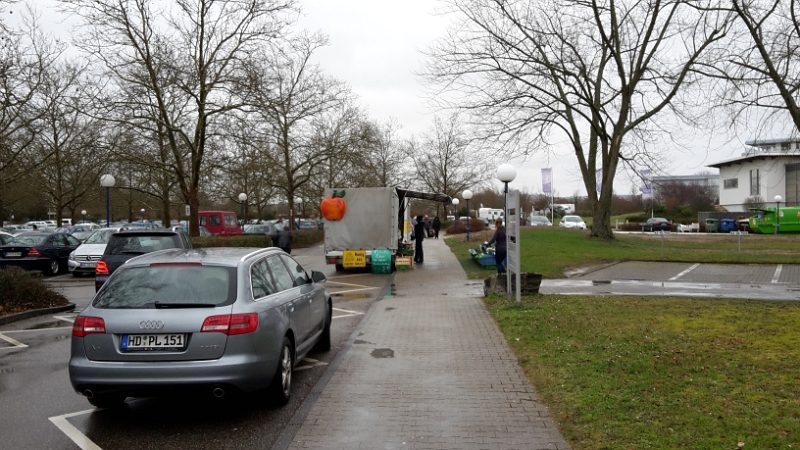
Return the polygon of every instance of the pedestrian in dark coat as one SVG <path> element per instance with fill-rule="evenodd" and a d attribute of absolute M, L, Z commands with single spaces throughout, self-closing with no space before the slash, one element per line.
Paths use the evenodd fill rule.
<path fill-rule="evenodd" d="M 433 220 L 432 227 L 433 228 L 435 235 L 435 239 L 438 239 L 440 230 L 441 228 L 441 222 L 437 215 Z"/>
<path fill-rule="evenodd" d="M 493 236 L 487 245 L 495 244 L 495 252 L 496 266 L 498 274 L 506 273 L 506 269 L 503 265 L 503 261 L 505 260 L 507 255 L 506 236 L 506 232 L 504 227 L 502 218 L 497 218 L 495 222 L 496 230 Z"/>
<path fill-rule="evenodd" d="M 424 258 L 423 251 L 423 244 L 422 244 L 426 232 L 423 217 L 422 215 L 416 217 L 416 223 L 414 227 L 415 238 L 416 240 L 414 258 L 414 262 L 419 263 L 423 263 Z"/>
<path fill-rule="evenodd" d="M 282 227 L 278 232 L 276 245 L 288 254 L 291 254 L 292 238 L 291 232 L 289 231 L 288 227 Z"/>

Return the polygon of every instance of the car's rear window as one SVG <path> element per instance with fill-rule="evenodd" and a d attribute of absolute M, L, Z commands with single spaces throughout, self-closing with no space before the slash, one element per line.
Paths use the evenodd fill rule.
<path fill-rule="evenodd" d="M 111 235 L 116 231 L 113 230 L 98 230 L 93 233 L 86 239 L 85 243 L 90 244 L 107 244 Z"/>
<path fill-rule="evenodd" d="M 193 305 L 200 307 L 208 305 L 221 306 L 233 303 L 236 294 L 235 279 L 236 269 L 227 267 L 192 265 L 156 265 L 145 267 L 133 267 L 118 271 L 106 284 L 93 301 L 94 306 L 100 308 L 150 308 L 175 306 L 186 307 Z"/>
<path fill-rule="evenodd" d="M 29 246 L 35 246 L 43 244 L 48 237 L 45 235 L 36 235 L 32 236 L 17 236 L 6 245 Z"/>
<path fill-rule="evenodd" d="M 126 254 L 142 254 L 172 248 L 180 248 L 180 245 L 175 241 L 178 241 L 177 236 L 168 235 L 150 236 L 145 235 L 141 236 L 137 235 L 131 235 L 129 236 L 114 236 L 110 239 L 106 249 L 105 254 L 115 255 Z"/>

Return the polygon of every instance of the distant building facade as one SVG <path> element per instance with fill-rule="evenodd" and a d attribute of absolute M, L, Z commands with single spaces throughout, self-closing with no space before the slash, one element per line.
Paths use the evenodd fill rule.
<path fill-rule="evenodd" d="M 719 205 L 730 211 L 745 212 L 745 199 L 752 197 L 760 197 L 767 206 L 774 206 L 775 195 L 781 195 L 783 204 L 787 206 L 800 206 L 800 138 L 790 138 L 788 139 L 760 140 L 748 141 L 744 144 L 748 147 L 740 157 L 715 163 L 708 166 L 719 169 L 720 188 Z"/>

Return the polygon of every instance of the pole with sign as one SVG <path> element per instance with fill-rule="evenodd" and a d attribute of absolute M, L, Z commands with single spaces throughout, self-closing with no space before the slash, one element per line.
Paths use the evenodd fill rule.
<path fill-rule="evenodd" d="M 513 272 L 515 283 L 516 303 L 521 303 L 521 285 L 520 262 L 520 225 L 521 213 L 519 197 L 520 199 L 519 190 L 511 190 L 508 195 L 508 214 L 506 218 L 507 258 L 507 275 L 509 282 L 507 291 L 509 301 L 511 296 L 510 281 Z"/>

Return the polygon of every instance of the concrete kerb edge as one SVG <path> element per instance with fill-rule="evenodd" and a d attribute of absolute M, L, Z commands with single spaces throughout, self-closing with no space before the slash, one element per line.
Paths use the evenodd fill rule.
<path fill-rule="evenodd" d="M 605 269 L 620 264 L 625 261 L 617 261 L 607 264 L 603 264 L 583 272 L 576 272 L 575 274 L 569 275 L 565 274 L 568 279 L 572 278 L 576 276 L 581 276 L 593 273 L 597 271 Z"/>
<path fill-rule="evenodd" d="M 385 296 L 387 289 L 390 289 L 395 277 L 396 272 L 392 272 L 386 283 L 382 288 L 380 293 L 372 303 L 363 318 L 355 328 L 343 346 L 341 350 L 334 359 L 327 367 L 324 373 L 298 409 L 292 417 L 273 445 L 271 450 L 284 450 L 288 449 L 305 420 L 318 399 L 342 362 L 358 336 L 362 331 L 370 319 L 376 309 L 378 304 Z"/>
<path fill-rule="evenodd" d="M 0 317 L 0 325 L 4 325 L 15 322 L 35 317 L 42 316 L 54 313 L 57 313 L 74 310 L 76 306 L 73 302 L 67 305 L 50 308 L 31 310 Z"/>

